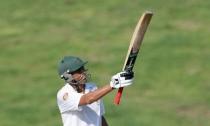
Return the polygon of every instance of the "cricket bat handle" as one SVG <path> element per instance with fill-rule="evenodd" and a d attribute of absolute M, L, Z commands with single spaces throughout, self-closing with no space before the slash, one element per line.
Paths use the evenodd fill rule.
<path fill-rule="evenodd" d="M 119 105 L 121 98 L 123 90 L 123 87 L 119 88 L 117 93 L 115 97 L 114 103 L 117 105 Z"/>

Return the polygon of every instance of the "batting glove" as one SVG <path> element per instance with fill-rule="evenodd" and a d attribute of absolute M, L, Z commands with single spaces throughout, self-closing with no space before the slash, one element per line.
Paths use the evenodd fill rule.
<path fill-rule="evenodd" d="M 113 76 L 112 77 L 110 82 L 110 86 L 113 88 L 117 88 L 124 87 L 131 85 L 133 81 L 134 73 L 133 72 L 129 72 L 123 71 L 124 72 L 120 72 L 116 74 Z"/>

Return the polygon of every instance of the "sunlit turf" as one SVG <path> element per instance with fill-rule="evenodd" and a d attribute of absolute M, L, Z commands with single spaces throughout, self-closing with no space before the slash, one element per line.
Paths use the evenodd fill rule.
<path fill-rule="evenodd" d="M 90 0 L 83 1 L 73 0 L 54 1 L 46 0 L 39 0 L 33 1 L 27 0 L 9 1 L 0 1 L 1 10 L 0 15 L 0 77 L 1 82 L 0 95 L 0 106 L 1 110 L 0 117 L 0 126 L 11 126 L 15 125 L 26 126 L 30 125 L 39 126 L 57 126 L 62 124 L 59 112 L 56 103 L 56 94 L 58 89 L 62 87 L 63 83 L 59 78 L 57 71 L 57 65 L 59 60 L 65 55 L 76 55 L 88 61 L 87 67 L 92 75 L 92 81 L 97 82 L 99 87 L 108 84 L 111 76 L 122 69 L 124 59 L 126 55 L 129 42 L 136 24 L 141 14 L 146 10 L 150 10 L 154 12 L 154 16 L 149 27 L 142 45 L 140 54 L 136 62 L 135 71 L 135 78 L 133 86 L 125 88 L 121 104 L 120 106 L 116 106 L 112 103 L 116 90 L 103 98 L 105 104 L 106 112 L 105 116 L 110 126 L 179 126 L 210 126 L 210 95 L 209 91 L 210 87 L 210 64 L 209 26 L 210 22 L 209 9 L 210 2 L 206 1 L 190 0 L 183 1 L 179 0 L 165 1 L 166 0 L 154 1 L 143 0 L 139 1 L 119 0 L 108 0 L 104 1 Z"/>

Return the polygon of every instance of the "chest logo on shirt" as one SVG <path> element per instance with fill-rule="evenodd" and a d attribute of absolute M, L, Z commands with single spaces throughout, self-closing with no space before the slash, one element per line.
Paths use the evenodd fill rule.
<path fill-rule="evenodd" d="M 68 98 L 68 93 L 65 93 L 63 96 L 63 100 L 66 101 Z"/>

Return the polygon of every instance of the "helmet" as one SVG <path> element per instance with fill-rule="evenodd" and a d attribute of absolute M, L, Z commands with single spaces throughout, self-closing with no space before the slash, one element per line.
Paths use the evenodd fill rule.
<path fill-rule="evenodd" d="M 65 56 L 60 62 L 58 68 L 58 72 L 60 76 L 64 74 L 62 73 L 69 71 L 67 72 L 71 73 L 79 69 L 84 66 L 87 62 L 86 60 L 85 62 L 78 57 L 70 56 Z"/>

